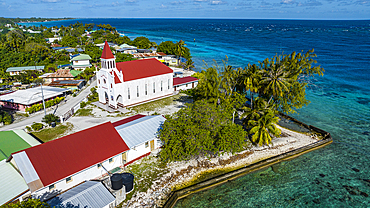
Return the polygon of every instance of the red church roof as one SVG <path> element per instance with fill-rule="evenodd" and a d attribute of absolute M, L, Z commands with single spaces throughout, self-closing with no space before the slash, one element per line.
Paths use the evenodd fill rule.
<path fill-rule="evenodd" d="M 110 122 L 102 124 L 61 138 L 27 149 L 25 151 L 44 186 L 48 186 L 49 185 L 96 164 L 104 161 L 129 149 L 128 147 Z"/>
<path fill-rule="evenodd" d="M 101 58 L 105 59 L 109 59 L 114 58 L 114 57 L 108 44 L 106 40 L 105 43 Z"/>
<path fill-rule="evenodd" d="M 198 79 L 190 76 L 188 77 L 178 78 L 180 77 L 173 78 L 173 86 L 179 85 L 182 84 L 190 83 L 196 81 L 198 81 Z"/>
<path fill-rule="evenodd" d="M 112 123 L 114 127 L 116 127 L 130 122 L 136 120 L 140 118 L 145 117 L 145 115 L 138 114 L 118 121 L 117 121 L 113 123 Z"/>
<path fill-rule="evenodd" d="M 115 84 L 121 83 L 121 82 L 116 72 L 114 70 L 114 80 Z"/>
<path fill-rule="evenodd" d="M 154 76 L 170 73 L 173 73 L 173 70 L 154 58 L 150 59 L 145 59 L 130 61 L 117 63 L 117 69 L 123 73 L 123 77 L 124 81 L 128 81 Z"/>

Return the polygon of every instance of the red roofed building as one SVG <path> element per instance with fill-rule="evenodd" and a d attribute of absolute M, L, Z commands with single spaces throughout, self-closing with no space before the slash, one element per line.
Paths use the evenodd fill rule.
<path fill-rule="evenodd" d="M 198 79 L 190 76 L 188 77 L 177 77 L 173 78 L 173 81 L 174 91 L 177 91 L 190 89 L 196 87 L 198 83 Z"/>
<path fill-rule="evenodd" d="M 173 95 L 173 70 L 166 66 L 156 59 L 145 59 L 126 62 L 115 63 L 115 58 L 112 53 L 107 42 L 106 42 L 102 53 L 101 62 L 101 69 L 97 72 L 98 85 L 99 102 L 106 104 L 115 109 L 119 106 L 124 107 L 136 105 L 150 101 L 159 99 Z"/>
<path fill-rule="evenodd" d="M 29 187 L 33 197 L 40 197 L 44 199 L 50 198 L 56 194 L 71 188 L 87 180 L 94 179 L 106 174 L 112 169 L 123 166 L 123 155 L 129 148 L 115 129 L 112 123 L 108 122 L 55 140 L 11 154 L 14 160 L 16 165 Z"/>

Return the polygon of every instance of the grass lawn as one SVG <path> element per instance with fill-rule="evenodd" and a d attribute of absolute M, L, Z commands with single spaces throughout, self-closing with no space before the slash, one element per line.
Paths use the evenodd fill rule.
<path fill-rule="evenodd" d="M 77 111 L 74 116 L 89 116 L 93 117 L 94 115 L 92 114 L 92 110 L 94 109 L 88 109 L 82 108 L 78 110 Z"/>
<path fill-rule="evenodd" d="M 174 104 L 178 101 L 187 100 L 185 99 L 189 96 L 182 94 L 178 94 L 176 95 L 158 100 L 157 100 L 143 104 L 136 106 L 132 107 L 131 109 L 132 111 L 136 111 L 136 113 L 141 113 L 151 111 L 155 111 L 160 108 Z"/>
<path fill-rule="evenodd" d="M 57 127 L 44 129 L 38 132 L 33 132 L 32 134 L 44 142 L 50 141 L 59 137 L 65 134 L 73 129 L 73 124 L 69 123 L 65 123 L 67 124 L 62 124 L 55 126 Z"/>

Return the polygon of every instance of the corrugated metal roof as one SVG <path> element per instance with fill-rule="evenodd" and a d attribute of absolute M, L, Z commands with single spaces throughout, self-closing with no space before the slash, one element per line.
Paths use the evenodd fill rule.
<path fill-rule="evenodd" d="M 13 154 L 13 157 L 26 183 L 30 183 L 39 179 L 39 177 L 31 162 L 26 153 L 26 152 L 23 151 L 15 154 Z"/>
<path fill-rule="evenodd" d="M 110 158 L 114 156 L 129 150 L 127 146 L 110 122 L 109 122 L 54 140 L 24 150 L 37 173 L 43 185 L 47 186 L 55 182 L 65 178 L 78 172 Z M 21 166 L 19 168 L 23 174 Z M 22 169 L 30 169 L 28 167 Z"/>
<path fill-rule="evenodd" d="M 143 78 L 155 76 L 164 74 L 173 73 L 173 70 L 154 58 L 150 58 L 152 59 L 133 60 L 135 61 L 120 62 L 116 64 L 119 71 L 122 71 L 123 75 L 124 81 L 129 81 Z"/>
<path fill-rule="evenodd" d="M 141 144 L 148 141 L 152 140 L 156 138 L 157 134 L 161 127 L 161 123 L 162 125 L 166 119 L 161 115 L 158 115 L 154 116 L 146 116 L 135 120 L 125 124 L 120 125 L 115 127 L 119 134 L 128 146 L 130 148 L 132 148 Z"/>
<path fill-rule="evenodd" d="M 23 90 L 19 90 L 13 93 L 5 95 L 0 96 L 0 100 L 9 102 L 22 104 L 24 105 L 28 105 L 43 101 L 42 100 L 42 95 L 41 91 L 40 86 Z M 65 92 L 70 91 L 70 89 L 67 89 L 55 87 L 43 86 L 43 90 L 44 98 L 45 100 L 56 96 L 61 95 Z"/>
<path fill-rule="evenodd" d="M 112 124 L 114 127 L 122 125 L 138 119 L 144 117 L 145 117 L 145 115 L 139 114 L 136 115 L 120 120 L 113 123 Z"/>
<path fill-rule="evenodd" d="M 33 146 L 39 145 L 41 143 L 38 141 L 33 137 L 24 131 L 24 130 L 19 129 L 17 130 L 13 130 L 14 132 L 15 133 L 30 145 Z"/>
<path fill-rule="evenodd" d="M 198 79 L 190 76 L 188 77 L 182 77 L 184 78 L 177 77 L 173 78 L 173 86 L 184 84 L 198 81 Z"/>
<path fill-rule="evenodd" d="M 24 192 L 28 190 L 28 187 L 21 175 L 20 175 L 10 163 L 6 163 L 6 162 L 7 161 L 4 160 L 0 161 L 0 205 L 2 205 L 7 202 L 11 200 Z"/>
<path fill-rule="evenodd" d="M 15 131 L 1 131 L 0 134 L 0 160 L 6 159 L 13 153 L 36 145 L 40 143 L 22 130 L 17 130 Z M 23 131 L 24 135 L 21 132 Z"/>
<path fill-rule="evenodd" d="M 20 71 L 27 70 L 43 70 L 44 68 L 44 66 L 25 66 L 23 67 L 11 67 L 6 70 L 6 72 Z"/>
<path fill-rule="evenodd" d="M 78 56 L 72 57 L 71 61 L 86 60 L 90 60 L 91 58 L 89 55 L 85 54 L 79 54 Z"/>
<path fill-rule="evenodd" d="M 91 208 L 101 208 L 115 201 L 115 197 L 107 190 L 101 182 L 88 181 L 48 201 L 51 207 L 60 208 L 70 207 Z"/>

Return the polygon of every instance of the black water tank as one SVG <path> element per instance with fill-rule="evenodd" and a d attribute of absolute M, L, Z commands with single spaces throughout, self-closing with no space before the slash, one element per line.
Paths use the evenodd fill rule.
<path fill-rule="evenodd" d="M 126 193 L 130 192 L 133 188 L 134 184 L 134 175 L 130 173 L 122 173 L 123 184 L 125 187 L 125 189 Z"/>
<path fill-rule="evenodd" d="M 114 174 L 110 177 L 111 181 L 112 189 L 114 190 L 118 190 L 122 188 L 123 186 L 123 179 L 121 175 L 116 173 L 117 174 Z"/>

